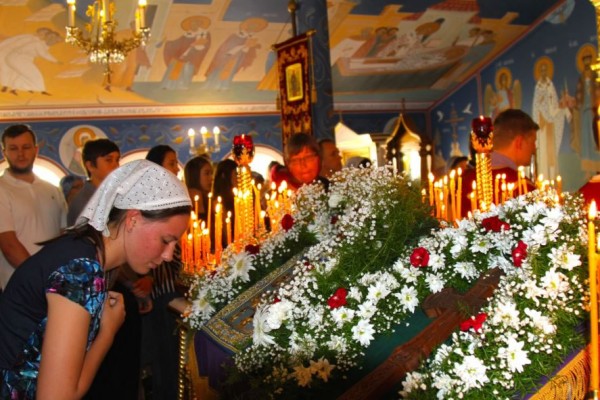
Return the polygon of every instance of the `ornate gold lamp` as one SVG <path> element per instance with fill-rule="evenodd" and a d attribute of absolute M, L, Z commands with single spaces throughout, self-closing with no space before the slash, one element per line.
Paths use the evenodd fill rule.
<path fill-rule="evenodd" d="M 138 6 L 135 17 L 135 30 L 130 38 L 118 39 L 116 29 L 118 24 L 114 17 L 116 12 L 116 7 L 114 2 L 110 0 L 95 0 L 87 9 L 85 14 L 90 20 L 85 25 L 83 30 L 75 25 L 76 0 L 67 0 L 68 12 L 68 24 L 66 28 L 66 42 L 79 47 L 85 51 L 91 62 L 104 65 L 104 71 L 106 83 L 109 87 L 111 83 L 111 64 L 123 62 L 130 51 L 140 46 L 145 45 L 150 35 L 150 31 L 145 22 L 146 0 L 139 0 Z"/>
<path fill-rule="evenodd" d="M 492 118 L 481 116 L 472 120 L 471 142 L 476 152 L 476 171 L 477 193 L 477 204 L 480 210 L 485 212 L 489 209 L 493 201 L 493 192 L 492 175 L 491 158 L 490 154 L 493 147 L 493 127 L 491 119 Z"/>

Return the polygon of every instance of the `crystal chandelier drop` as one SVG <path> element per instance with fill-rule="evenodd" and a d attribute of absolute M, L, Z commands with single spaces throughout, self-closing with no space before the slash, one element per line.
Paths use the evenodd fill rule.
<path fill-rule="evenodd" d="M 123 62 L 130 51 L 138 47 L 145 45 L 150 36 L 150 29 L 146 26 L 145 13 L 147 4 L 146 0 L 139 0 L 135 16 L 135 31 L 127 38 L 118 38 L 116 30 L 118 24 L 114 17 L 116 12 L 116 7 L 114 2 L 110 0 L 96 0 L 88 6 L 85 15 L 90 19 L 85 24 L 83 30 L 75 25 L 76 0 L 67 0 L 68 12 L 68 24 L 66 28 L 66 42 L 79 47 L 87 54 L 91 63 L 103 64 L 106 83 L 109 87 L 111 82 L 111 64 Z"/>

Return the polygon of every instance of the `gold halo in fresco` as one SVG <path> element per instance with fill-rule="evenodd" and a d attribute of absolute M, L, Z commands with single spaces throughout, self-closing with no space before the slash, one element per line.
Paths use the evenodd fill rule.
<path fill-rule="evenodd" d="M 542 56 L 535 62 L 534 67 L 534 78 L 537 82 L 541 76 L 541 70 L 544 65 L 547 69 L 547 75 L 548 79 L 552 80 L 554 71 L 554 67 L 553 62 L 551 58 L 547 56 Z"/>
<path fill-rule="evenodd" d="M 506 76 L 506 84 L 505 88 L 510 88 L 512 85 L 512 74 L 509 68 L 505 67 L 501 67 L 496 73 L 495 78 L 495 85 L 497 90 L 502 88 L 502 86 L 501 81 L 503 76 Z"/>
<path fill-rule="evenodd" d="M 197 31 L 199 27 L 202 29 L 206 29 L 210 26 L 211 22 L 210 18 L 205 16 L 197 15 L 195 16 L 191 16 L 184 19 L 182 21 L 180 24 L 181 28 L 185 31 Z"/>
<path fill-rule="evenodd" d="M 596 49 L 594 45 L 588 43 L 581 46 L 577 52 L 576 59 L 576 63 L 579 73 L 582 73 L 584 69 L 584 63 L 583 59 L 590 55 L 592 64 L 596 58 Z"/>

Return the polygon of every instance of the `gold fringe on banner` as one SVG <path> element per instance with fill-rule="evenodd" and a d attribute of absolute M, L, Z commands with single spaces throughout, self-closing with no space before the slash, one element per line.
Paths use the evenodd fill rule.
<path fill-rule="evenodd" d="M 585 400 L 589 390 L 590 361 L 589 346 L 582 350 L 549 381 L 534 395 L 530 397 L 530 400 Z"/>

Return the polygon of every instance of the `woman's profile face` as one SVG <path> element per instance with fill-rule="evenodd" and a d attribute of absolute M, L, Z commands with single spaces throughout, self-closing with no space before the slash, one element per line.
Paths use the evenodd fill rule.
<path fill-rule="evenodd" d="M 211 191 L 213 176 L 213 169 L 211 165 L 207 163 L 201 168 L 200 173 L 200 186 L 201 190 L 205 193 L 207 193 Z"/>
<path fill-rule="evenodd" d="M 166 153 L 162 163 L 162 167 L 163 167 L 171 172 L 176 175 L 177 175 L 180 169 L 179 166 L 176 153 L 170 151 Z"/>
<path fill-rule="evenodd" d="M 164 261 L 172 261 L 174 249 L 181 236 L 185 231 L 189 222 L 189 215 L 184 214 L 180 215 L 175 215 L 163 220 L 150 220 L 143 217 L 139 211 L 133 210 L 126 218 L 125 228 L 124 232 L 125 250 L 127 255 L 126 259 L 132 270 L 141 275 L 147 274 L 151 269 L 155 269 Z"/>

